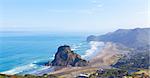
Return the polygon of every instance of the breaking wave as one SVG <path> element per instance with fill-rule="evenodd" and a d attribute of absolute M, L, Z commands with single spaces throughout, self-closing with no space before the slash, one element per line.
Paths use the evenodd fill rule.
<path fill-rule="evenodd" d="M 37 68 L 35 64 L 29 64 L 27 65 L 26 65 L 18 67 L 12 69 L 7 71 L 1 72 L 3 74 L 11 74 L 9 75 L 17 74 L 23 72 L 27 70 L 31 70 Z"/>
<path fill-rule="evenodd" d="M 17 67 L 10 70 L 8 70 L 0 73 L 5 74 L 13 75 L 16 74 L 35 74 L 39 71 L 45 70 L 51 67 L 40 65 L 39 65 L 36 63 L 33 63 L 29 64 L 22 66 Z"/>
<path fill-rule="evenodd" d="M 82 55 L 82 58 L 90 59 L 91 58 L 104 47 L 105 43 L 104 42 L 92 41 L 90 43 L 89 41 L 90 48 L 87 50 L 86 50 L 84 55 Z"/>

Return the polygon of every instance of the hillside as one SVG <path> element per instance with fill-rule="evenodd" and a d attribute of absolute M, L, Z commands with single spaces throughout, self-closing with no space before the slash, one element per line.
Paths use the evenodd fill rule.
<path fill-rule="evenodd" d="M 149 31 L 150 33 L 150 28 L 137 28 L 135 29 L 120 29 L 114 32 L 108 33 L 104 35 L 98 36 L 89 36 L 87 39 L 87 41 L 96 41 L 111 42 L 116 44 L 121 47 L 120 45 L 126 46 L 126 47 L 130 48 L 130 52 L 123 54 L 123 57 L 117 60 L 116 64 L 111 65 L 118 68 L 128 68 L 126 69 L 133 68 L 146 68 L 146 69 L 150 66 L 149 61 L 150 42 L 149 39 L 150 41 L 149 37 L 150 35 Z M 111 52 L 112 53 L 108 54 L 104 57 L 112 55 L 110 54 L 114 54 L 114 52 L 112 49 Z M 122 53 L 121 51 L 120 53 Z"/>
<path fill-rule="evenodd" d="M 107 66 L 111 66 L 109 65 L 116 63 L 122 56 L 123 58 L 123 55 L 129 52 L 129 49 L 125 47 L 117 45 L 117 44 L 109 42 L 108 41 L 105 45 L 105 46 L 101 51 L 96 54 L 97 55 L 93 57 L 90 61 L 90 66 L 94 67 Z"/>
<path fill-rule="evenodd" d="M 134 29 L 119 29 L 114 32 L 108 33 L 104 35 L 96 36 L 92 35 L 87 38 L 88 43 L 90 41 L 100 41 L 109 42 L 120 43 L 124 45 L 129 47 L 136 48 L 148 46 L 150 46 L 150 41 L 148 40 L 150 40 L 149 36 L 150 32 L 150 28 L 138 28 Z"/>
<path fill-rule="evenodd" d="M 144 69 L 142 68 L 147 69 L 148 69 L 150 65 L 149 61 L 150 62 L 149 58 L 150 60 L 149 53 L 150 50 L 149 49 L 145 50 L 139 50 L 135 49 L 137 50 L 133 50 L 122 58 L 120 58 L 116 64 L 112 65 L 114 67 L 121 68 L 125 69 L 123 68 L 128 69 L 141 68 Z"/>

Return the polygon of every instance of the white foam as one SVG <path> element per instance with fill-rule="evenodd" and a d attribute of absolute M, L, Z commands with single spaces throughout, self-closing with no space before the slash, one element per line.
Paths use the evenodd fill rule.
<path fill-rule="evenodd" d="M 24 74 L 34 74 L 40 71 L 45 70 L 51 67 L 45 66 L 39 66 L 35 64 L 29 64 L 27 65 L 26 65 L 18 67 L 15 68 L 7 71 L 1 72 L 3 74 L 7 74 L 12 75 L 21 73 Z"/>
<path fill-rule="evenodd" d="M 52 60 L 55 58 L 55 54 L 51 54 L 53 55 L 49 58 Z"/>
<path fill-rule="evenodd" d="M 71 50 L 74 51 L 80 48 L 81 47 L 79 43 L 79 45 L 75 45 L 75 44 L 71 46 Z"/>
<path fill-rule="evenodd" d="M 12 75 L 22 72 L 26 70 L 30 70 L 31 69 L 36 68 L 35 64 L 29 64 L 27 65 L 26 65 L 18 67 L 12 69 L 7 71 L 1 72 L 3 74 L 8 74 Z"/>
<path fill-rule="evenodd" d="M 95 41 L 91 41 L 90 43 L 89 41 L 90 49 L 86 50 L 85 54 L 81 56 L 83 57 L 81 58 L 89 58 L 89 59 L 95 54 L 100 51 L 100 49 L 106 44 L 103 42 Z"/>

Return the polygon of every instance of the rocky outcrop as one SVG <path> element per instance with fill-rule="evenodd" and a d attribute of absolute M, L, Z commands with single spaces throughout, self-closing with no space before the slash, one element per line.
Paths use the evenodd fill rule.
<path fill-rule="evenodd" d="M 88 63 L 86 60 L 82 59 L 80 55 L 77 54 L 72 51 L 71 50 L 70 46 L 66 45 L 62 46 L 61 45 L 58 49 L 57 53 L 55 54 L 55 58 L 54 59 L 50 64 L 53 66 L 86 66 Z"/>

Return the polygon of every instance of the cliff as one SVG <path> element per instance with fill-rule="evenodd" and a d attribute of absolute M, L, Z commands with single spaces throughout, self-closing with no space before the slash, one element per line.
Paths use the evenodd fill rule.
<path fill-rule="evenodd" d="M 80 55 L 77 54 L 72 51 L 71 50 L 70 46 L 64 45 L 65 46 L 60 46 L 58 49 L 57 53 L 55 54 L 55 58 L 54 59 L 50 64 L 53 66 L 86 66 L 88 63 L 86 60 L 82 59 Z"/>

